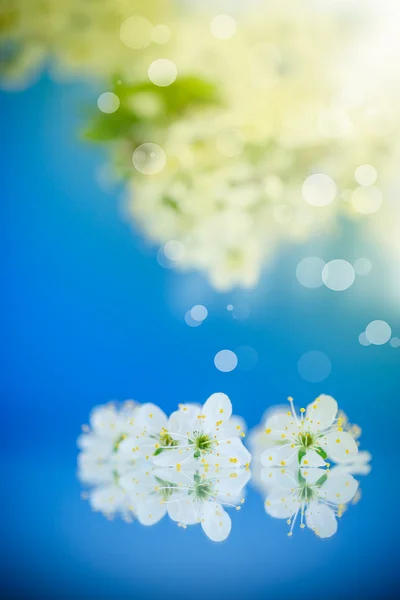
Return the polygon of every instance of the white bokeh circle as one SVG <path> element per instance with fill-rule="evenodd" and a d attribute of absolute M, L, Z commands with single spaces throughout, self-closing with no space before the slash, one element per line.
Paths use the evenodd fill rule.
<path fill-rule="evenodd" d="M 104 113 L 109 114 L 113 113 L 117 111 L 120 105 L 120 101 L 118 96 L 112 92 L 104 92 L 98 97 L 97 104 L 100 111 Z"/>
<path fill-rule="evenodd" d="M 322 271 L 326 263 L 321 258 L 315 257 L 307 257 L 299 262 L 296 269 L 296 276 L 299 283 L 305 287 L 310 288 L 317 288 L 323 285 L 322 275 Z"/>
<path fill-rule="evenodd" d="M 354 262 L 353 266 L 355 271 L 357 275 L 364 276 L 369 274 L 372 268 L 372 266 L 371 262 L 367 259 L 363 258 L 359 258 Z"/>
<path fill-rule="evenodd" d="M 231 15 L 223 14 L 219 14 L 214 17 L 211 22 L 210 26 L 210 30 L 213 36 L 218 39 L 223 40 L 229 39 L 236 33 L 237 25 L 235 19 Z"/>
<path fill-rule="evenodd" d="M 373 214 L 377 212 L 380 208 L 382 204 L 383 200 L 382 194 L 380 190 L 373 186 L 363 187 L 365 186 L 358 186 L 352 193 L 351 199 L 351 203 L 354 209 L 358 212 L 362 214 Z"/>
<path fill-rule="evenodd" d="M 190 311 L 190 313 L 191 317 L 196 321 L 200 322 L 204 321 L 207 317 L 208 316 L 208 312 L 207 308 L 203 305 L 194 305 Z"/>
<path fill-rule="evenodd" d="M 177 240 L 169 240 L 164 246 L 164 253 L 167 258 L 172 261 L 181 261 L 185 254 L 185 247 L 183 243 Z"/>
<path fill-rule="evenodd" d="M 302 195 L 304 200 L 309 204 L 313 206 L 323 207 L 331 203 L 335 198 L 337 191 L 336 185 L 332 178 L 325 174 L 321 173 L 317 173 L 309 176 L 304 182 L 302 186 Z"/>
<path fill-rule="evenodd" d="M 387 322 L 380 320 L 376 320 L 369 323 L 366 328 L 365 333 L 366 337 L 371 344 L 378 345 L 382 345 L 386 343 L 390 340 L 391 336 L 391 328 Z"/>
<path fill-rule="evenodd" d="M 144 17 L 138 16 L 132 16 L 125 20 L 120 27 L 120 39 L 129 48 L 137 50 L 145 48 L 151 43 L 152 39 L 153 26 L 149 20 Z"/>
<path fill-rule="evenodd" d="M 134 167 L 141 173 L 147 175 L 155 174 L 161 171 L 164 167 L 166 163 L 166 156 L 164 151 L 158 144 L 147 142 L 142 144 L 135 149 L 132 159 Z"/>
<path fill-rule="evenodd" d="M 330 289 L 334 291 L 343 291 L 349 288 L 354 283 L 355 277 L 355 272 L 353 266 L 347 261 L 340 259 L 336 259 L 327 263 L 322 270 L 322 279 L 324 284 Z"/>
<path fill-rule="evenodd" d="M 215 355 L 214 359 L 214 363 L 217 369 L 223 372 L 229 372 L 234 370 L 238 364 L 238 360 L 236 355 L 233 351 L 226 349 L 220 351 Z"/>
<path fill-rule="evenodd" d="M 303 379 L 311 383 L 316 383 L 324 381 L 329 375 L 331 371 L 331 362 L 327 355 L 320 351 L 309 351 L 301 356 L 298 362 L 298 372 Z"/>
<path fill-rule="evenodd" d="M 366 336 L 366 334 L 367 333 L 363 332 L 359 335 L 359 337 L 358 339 L 360 344 L 364 346 L 368 346 L 372 344 L 371 343 Z"/>
<path fill-rule="evenodd" d="M 377 176 L 377 171 L 373 166 L 366 164 L 359 166 L 355 171 L 355 179 L 358 184 L 362 186 L 368 186 L 372 185 L 376 182 Z"/>
<path fill-rule="evenodd" d="M 151 63 L 148 69 L 148 76 L 151 82 L 155 85 L 159 87 L 166 87 L 172 84 L 176 80 L 178 72 L 177 68 L 174 62 L 168 59 L 157 59 Z"/>

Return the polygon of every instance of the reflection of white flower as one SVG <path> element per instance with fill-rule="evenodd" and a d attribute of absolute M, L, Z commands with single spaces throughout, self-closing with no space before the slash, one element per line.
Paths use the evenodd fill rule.
<path fill-rule="evenodd" d="M 366 475 L 370 473 L 371 469 L 371 465 L 369 464 L 372 458 L 371 454 L 366 451 L 361 451 L 355 456 L 346 461 L 346 460 L 341 463 L 341 467 L 349 473 L 355 475 Z"/>
<path fill-rule="evenodd" d="M 184 526 L 200 523 L 204 532 L 213 541 L 222 541 L 228 537 L 231 529 L 231 519 L 223 507 L 228 506 L 235 507 L 238 511 L 243 500 L 243 491 L 245 486 L 250 478 L 250 473 L 248 469 L 226 468 L 208 468 L 200 467 L 197 471 L 168 469 L 161 469 L 154 472 L 163 480 L 172 481 L 177 487 L 178 498 L 172 497 L 164 502 L 168 507 L 169 516 L 175 521 Z"/>
<path fill-rule="evenodd" d="M 331 537 L 337 530 L 337 523 L 336 516 L 341 516 L 345 504 L 353 498 L 358 488 L 358 482 L 345 470 L 340 467 L 335 467 L 332 471 L 319 468 L 312 468 L 296 467 L 292 469 L 280 469 L 276 467 L 263 469 L 262 478 L 268 490 L 265 506 L 266 512 L 273 517 L 286 519 L 291 526 L 289 535 L 292 535 L 294 526 L 299 515 L 301 529 L 306 525 L 322 538 Z"/>
<path fill-rule="evenodd" d="M 170 416 L 168 423 L 168 429 L 162 433 L 175 441 L 176 447 L 169 445 L 160 448 L 160 452 L 154 457 L 154 464 L 161 466 L 174 466 L 179 471 L 184 464 L 192 460 L 199 462 L 204 465 L 211 465 L 222 468 L 243 466 L 250 463 L 251 455 L 243 445 L 240 438 L 244 436 L 243 428 L 237 418 L 232 418 L 232 407 L 229 397 L 222 393 L 216 393 L 211 395 L 202 407 L 194 405 L 181 405 L 179 409 Z"/>
<path fill-rule="evenodd" d="M 321 395 L 305 409 L 301 409 L 299 417 L 295 411 L 290 397 L 290 412 L 280 407 L 267 414 L 261 425 L 251 433 L 250 440 L 253 456 L 253 482 L 265 498 L 265 511 L 273 517 L 286 519 L 291 527 L 289 535 L 292 535 L 295 522 L 299 519 L 301 529 L 308 525 L 319 537 L 330 537 L 337 531 L 337 517 L 342 515 L 348 502 L 356 502 L 360 495 L 358 483 L 352 475 L 369 473 L 371 456 L 367 451 L 358 452 L 358 443 L 354 440 L 361 435 L 361 430 L 358 426 L 349 424 L 347 417 L 343 412 L 338 412 L 337 402 L 329 396 Z M 339 464 L 330 469 L 331 461 Z"/>
<path fill-rule="evenodd" d="M 90 418 L 90 427 L 86 426 L 83 427 L 84 433 L 78 438 L 78 446 L 84 451 L 88 451 L 100 461 L 106 459 L 116 452 L 122 440 L 125 438 L 130 426 L 133 416 L 135 407 L 135 403 L 131 401 L 127 401 L 120 407 L 112 403 L 96 407 L 92 412 Z"/>
<path fill-rule="evenodd" d="M 148 460 L 161 449 L 172 448 L 178 444 L 171 436 L 167 435 L 168 419 L 165 413 L 156 405 L 152 403 L 146 403 L 138 406 L 134 412 L 133 417 L 130 421 L 126 436 L 121 442 L 118 449 L 119 455 L 125 459 L 134 458 L 144 458 Z"/>
<path fill-rule="evenodd" d="M 219 393 L 211 396 L 203 406 L 193 404 L 183 405 L 168 418 L 158 406 L 149 403 L 141 405 L 126 403 L 121 406 L 113 404 L 97 407 L 92 413 L 90 421 L 92 428 L 86 427 L 86 433 L 79 438 L 78 443 L 82 450 L 78 457 L 78 476 L 90 489 L 85 493 L 93 510 L 102 512 L 108 519 L 119 513 L 128 522 L 134 516 L 142 525 L 154 525 L 166 515 L 183 526 L 200 522 L 208 537 L 215 541 L 221 541 L 229 535 L 232 522 L 222 506 L 233 506 L 237 508 L 243 499 L 243 489 L 251 475 L 247 466 L 252 458 L 241 442 L 245 425 L 241 419 L 232 416 L 231 402 L 225 394 Z"/>
<path fill-rule="evenodd" d="M 98 459 L 98 454 L 87 450 L 78 455 L 78 476 L 81 482 L 91 488 L 83 494 L 88 500 L 93 510 L 103 513 L 107 518 L 112 518 L 119 513 L 126 522 L 132 521 L 133 511 L 129 498 L 120 484 L 120 477 L 124 470 L 132 468 L 132 464 L 119 464 L 115 457 L 110 457 L 104 461 Z"/>
<path fill-rule="evenodd" d="M 145 526 L 153 525 L 162 519 L 169 511 L 168 501 L 172 498 L 183 497 L 183 495 L 169 476 L 163 479 L 154 472 L 154 466 L 149 460 L 143 459 L 138 459 L 132 467 L 124 473 L 119 482 L 120 485 L 127 495 L 130 503 L 139 522 Z"/>
<path fill-rule="evenodd" d="M 324 466 L 327 458 L 339 463 L 348 461 L 357 455 L 358 447 L 351 434 L 343 430 L 341 418 L 337 418 L 338 407 L 337 403 L 331 396 L 321 395 L 306 408 L 300 408 L 300 416 L 296 414 L 293 404 L 293 400 L 289 397 L 290 405 L 290 411 L 279 410 L 266 419 L 262 431 L 253 436 L 256 445 L 260 450 L 260 445 L 266 448 L 261 454 L 260 459 L 264 466 L 284 466 L 295 460 L 299 462 L 301 466 L 316 467 Z"/>
<path fill-rule="evenodd" d="M 167 514 L 173 520 L 184 526 L 200 523 L 208 537 L 214 541 L 221 541 L 228 536 L 231 528 L 231 520 L 221 505 L 238 506 L 243 500 L 243 489 L 250 477 L 250 471 L 241 469 L 207 469 L 201 465 L 195 469 L 186 467 L 179 471 L 172 468 L 153 468 L 147 464 L 138 462 L 132 470 L 126 472 L 120 481 L 121 487 L 125 490 L 139 522 L 145 525 L 153 525 L 163 518 Z"/>

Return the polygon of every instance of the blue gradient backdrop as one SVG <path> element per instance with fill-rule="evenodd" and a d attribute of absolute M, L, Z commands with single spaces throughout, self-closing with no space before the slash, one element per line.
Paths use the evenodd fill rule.
<path fill-rule="evenodd" d="M 3 407 L 2 472 L 7 504 L 1 515 L 5 553 L 1 562 L 8 597 L 44 599 L 67 598 L 165 598 L 199 600 L 218 598 L 381 598 L 393 593 L 399 580 L 396 565 L 398 548 L 397 497 L 394 480 L 397 465 L 399 426 L 399 350 L 388 346 L 361 347 L 357 337 L 369 321 L 382 318 L 391 324 L 395 335 L 400 335 L 400 324 L 383 255 L 346 222 L 329 240 L 316 238 L 306 246 L 286 247 L 279 253 L 257 292 L 240 296 L 252 306 L 250 318 L 238 323 L 224 308 L 236 294 L 216 295 L 195 275 L 181 275 L 162 269 L 151 251 L 120 217 L 119 201 L 122 189 L 106 194 L 95 185 L 94 172 L 105 159 L 103 150 L 78 140 L 85 106 L 96 103 L 97 91 L 78 85 L 58 85 L 44 78 L 27 92 L 0 94 L 2 190 L 1 241 L 3 260 L 3 331 L 1 389 Z M 76 478 L 76 438 L 92 407 L 116 398 L 156 402 L 169 412 L 181 401 L 203 402 L 215 390 L 229 393 L 236 413 L 244 416 L 250 428 L 258 423 L 265 408 L 292 395 L 300 406 L 322 392 L 334 395 L 351 419 L 363 427 L 362 446 L 373 453 L 373 472 L 361 481 L 362 499 L 345 514 L 333 539 L 319 540 L 307 529 L 288 539 L 286 523 L 266 516 L 261 497 L 251 488 L 242 512 L 233 514 L 232 535 L 221 545 L 211 543 L 197 526 L 184 531 L 166 519 L 152 528 L 108 520 L 91 512 Z M 350 289 L 338 295 L 325 288 L 310 290 L 300 287 L 294 274 L 298 261 L 317 252 L 323 259 L 368 257 L 375 266 L 368 277 L 359 277 Z M 212 365 L 216 351 L 246 344 L 258 350 L 259 361 L 254 371 L 223 374 Z M 323 350 L 332 360 L 332 374 L 321 384 L 307 383 L 298 376 L 297 360 L 307 350 Z M 201 327 L 192 329 L 183 322 L 184 308 L 177 310 L 173 297 L 187 309 L 194 303 L 206 302 L 211 314 Z"/>

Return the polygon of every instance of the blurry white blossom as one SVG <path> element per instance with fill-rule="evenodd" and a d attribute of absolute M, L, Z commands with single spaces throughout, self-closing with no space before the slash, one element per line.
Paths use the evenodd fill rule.
<path fill-rule="evenodd" d="M 260 452 L 260 460 L 264 466 L 284 466 L 294 460 L 303 466 L 318 467 L 324 467 L 327 460 L 332 460 L 338 463 L 350 461 L 358 452 L 358 447 L 352 435 L 343 429 L 342 418 L 337 416 L 338 408 L 336 400 L 330 396 L 321 395 L 305 408 L 300 408 L 300 414 L 294 409 L 293 399 L 289 398 L 290 409 L 286 411 L 282 408 L 272 409 L 261 427 L 251 436 L 255 450 Z"/>
<path fill-rule="evenodd" d="M 157 0 L 135 3 L 134 15 L 129 0 L 99 0 L 95 2 L 49 0 L 45 3 L 10 0 L 0 7 L 0 27 L 4 48 L 3 80 L 6 85 L 22 85 L 47 64 L 53 74 L 81 75 L 106 84 L 100 96 L 113 93 L 112 111 L 101 112 L 95 103 L 86 135 L 92 140 L 110 143 L 111 160 L 118 175 L 128 180 L 124 214 L 138 224 L 149 241 L 160 248 L 173 239 L 185 248 L 181 258 L 173 262 L 176 269 L 202 271 L 217 290 L 256 286 L 264 266 L 282 244 L 300 241 L 334 230 L 342 214 L 357 221 L 392 250 L 398 250 L 395 202 L 390 203 L 388 191 L 397 172 L 395 154 L 399 128 L 399 87 L 394 76 L 382 78 L 379 60 L 387 60 L 388 49 L 383 29 L 379 25 L 376 48 L 364 55 L 365 27 L 375 28 L 368 11 L 359 4 L 338 10 L 336 3 L 319 11 L 313 2 L 293 0 L 251 3 L 234 15 L 216 14 L 214 5 Z M 373 165 L 376 182 L 362 176 L 360 180 L 360 166 Z M 370 85 L 379 74 L 381 85 Z M 395 26 L 390 26 L 391 38 L 395 37 Z"/>
<path fill-rule="evenodd" d="M 218 393 L 211 396 L 202 407 L 194 404 L 183 405 L 168 418 L 158 406 L 149 403 L 141 405 L 128 402 L 121 405 L 111 404 L 95 408 L 90 419 L 91 427 L 86 426 L 78 441 L 81 452 L 78 457 L 78 477 L 89 489 L 85 494 L 93 510 L 101 512 L 110 519 L 119 513 L 127 522 L 135 518 L 143 525 L 154 525 L 166 515 L 183 527 L 199 523 L 208 537 L 214 541 L 222 541 L 230 534 L 231 520 L 224 507 L 232 507 L 238 510 L 243 502 L 244 489 L 250 477 L 249 463 L 252 457 L 242 444 L 245 426 L 242 420 L 231 415 L 232 407 L 229 398 L 224 394 Z"/>
<path fill-rule="evenodd" d="M 329 470 L 314 467 L 308 468 L 293 465 L 292 468 L 282 469 L 271 467 L 263 469 L 262 476 L 267 492 L 265 503 L 265 510 L 272 517 L 286 519 L 291 528 L 289 532 L 291 536 L 297 519 L 300 523 L 300 528 L 309 527 L 320 537 L 324 538 L 333 536 L 337 530 L 337 522 L 336 518 L 341 516 L 345 504 L 352 500 L 358 488 L 358 483 L 351 474 L 339 467 Z"/>
<path fill-rule="evenodd" d="M 253 482 L 265 499 L 265 510 L 272 517 L 286 519 L 290 527 L 289 535 L 292 535 L 295 523 L 299 522 L 301 528 L 309 527 L 320 537 L 331 537 L 337 530 L 337 517 L 341 517 L 349 502 L 356 502 L 360 495 L 358 482 L 352 475 L 367 475 L 370 471 L 371 455 L 365 451 L 358 451 L 358 447 L 361 430 L 358 426 L 350 424 L 346 415 L 339 410 L 336 402 L 331 396 L 321 395 L 298 415 L 293 406 L 293 401 L 290 397 L 290 410 L 286 411 L 280 406 L 268 410 L 260 425 L 250 433 L 250 445 L 253 455 Z"/>

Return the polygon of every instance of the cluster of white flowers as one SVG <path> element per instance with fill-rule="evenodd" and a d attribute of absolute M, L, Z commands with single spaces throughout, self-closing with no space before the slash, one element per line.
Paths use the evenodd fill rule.
<path fill-rule="evenodd" d="M 251 456 L 242 442 L 244 424 L 241 419 L 232 415 L 232 405 L 227 395 L 215 392 L 202 406 L 191 404 L 182 405 L 168 417 L 157 405 L 126 403 L 120 408 L 113 404 L 98 407 L 92 413 L 90 423 L 78 440 L 81 451 L 78 461 L 80 480 L 93 488 L 87 494 L 92 508 L 110 517 L 120 513 L 126 521 L 136 517 L 143 525 L 153 525 L 167 514 L 182 527 L 199 523 L 208 537 L 214 541 L 222 541 L 230 534 L 231 520 L 224 507 L 229 506 L 238 509 L 244 501 L 243 493 L 250 476 L 249 468 Z"/>
<path fill-rule="evenodd" d="M 362 432 L 359 428 L 349 424 L 346 416 L 338 411 L 338 404 L 331 396 L 321 395 L 306 408 L 300 408 L 300 416 L 295 411 L 292 398 L 289 398 L 290 411 L 279 407 L 268 412 L 260 427 L 252 432 L 251 443 L 255 465 L 255 481 L 265 497 L 265 511 L 273 517 L 286 519 L 291 528 L 289 532 L 291 536 L 298 516 L 300 515 L 300 527 L 309 526 L 319 537 L 331 537 L 337 530 L 337 517 L 342 516 L 348 502 L 357 500 L 358 482 L 352 475 L 369 473 L 371 455 L 366 452 L 359 452 L 356 440 Z"/>
<path fill-rule="evenodd" d="M 353 174 L 362 165 L 372 165 L 378 174 L 380 188 L 390 181 L 393 170 L 390 156 L 399 126 L 397 91 L 367 86 L 358 72 L 351 72 L 352 53 L 362 20 L 349 19 L 346 10 L 317 11 L 312 2 L 258 2 L 235 16 L 214 14 L 216 9 L 188 2 L 185 10 L 176 3 L 157 0 L 135 3 L 134 14 L 129 0 L 26 2 L 22 0 L 10 0 L 0 8 L 0 25 L 5 43 L 8 78 L 16 82 L 49 62 L 53 69 L 109 82 L 104 90 L 114 105 L 101 116 L 93 139 L 111 140 L 112 161 L 129 180 L 127 214 L 135 219 L 151 241 L 161 247 L 172 240 L 180 242 L 182 251 L 173 263 L 177 268 L 201 270 L 217 290 L 255 286 L 265 263 L 281 243 L 301 240 L 334 228 L 341 213 L 364 219 L 366 214 L 379 209 L 383 191 L 373 187 L 365 191 Z M 216 92 L 204 97 L 196 87 L 199 81 Z M 155 149 L 147 155 L 141 151 L 144 144 Z M 390 213 L 381 229 L 392 224 Z M 141 152 L 147 162 L 144 169 L 139 160 Z M 308 179 L 319 173 L 326 179 Z M 306 195 L 302 183 L 308 180 Z"/>
<path fill-rule="evenodd" d="M 119 513 L 127 522 L 135 518 L 143 525 L 153 525 L 167 515 L 181 527 L 200 523 L 207 536 L 215 542 L 227 539 L 231 529 L 231 518 L 224 508 L 231 507 L 239 510 L 244 500 L 244 492 L 251 475 L 250 470 L 251 455 L 242 442 L 245 426 L 243 420 L 232 415 L 232 405 L 227 395 L 215 392 L 203 405 L 183 404 L 168 417 L 158 406 L 149 403 L 140 405 L 130 401 L 118 406 L 113 403 L 96 408 L 78 441 L 81 452 L 78 457 L 79 477 L 90 490 L 84 493 L 93 508 L 110 518 Z M 255 429 L 250 436 L 253 455 L 253 478 L 265 497 L 265 510 L 271 517 L 287 519 L 291 535 L 299 514 L 301 529 L 308 525 L 319 537 L 331 537 L 337 530 L 337 516 L 341 516 L 350 500 L 354 502 L 359 498 L 358 483 L 353 475 L 369 474 L 371 456 L 366 452 L 359 452 L 357 439 L 362 432 L 357 426 L 349 424 L 347 417 L 338 411 L 337 403 L 332 397 L 322 395 L 297 415 L 290 398 L 290 410 L 272 409 L 261 426 Z"/>
<path fill-rule="evenodd" d="M 176 239 L 184 249 L 175 266 L 202 270 L 218 290 L 238 285 L 249 287 L 256 285 L 265 262 L 282 240 L 298 240 L 333 227 L 339 213 L 356 214 L 365 195 L 358 193 L 356 204 L 346 202 L 357 189 L 353 175 L 356 168 L 366 163 L 376 165 L 382 182 L 387 174 L 389 134 L 394 137 L 398 121 L 393 113 L 393 98 L 351 85 L 347 70 L 337 63 L 338 42 L 342 49 L 355 33 L 341 13 L 317 11 L 307 3 L 287 2 L 283 10 L 279 2 L 260 3 L 235 19 L 229 16 L 215 18 L 214 13 L 193 3 L 178 14 L 177 5 L 157 0 L 135 4 L 135 15 L 127 0 L 103 0 L 88 2 L 48 0 L 40 3 L 13 0 L 0 7 L 0 25 L 6 45 L 7 75 L 11 81 L 23 79 L 50 60 L 54 69 L 136 86 L 135 92 L 116 97 L 117 130 L 112 134 L 114 159 L 125 164 L 124 172 L 132 181 L 128 212 L 139 221 L 146 235 L 159 246 Z M 202 106 L 189 95 L 183 107 L 171 115 L 169 100 L 180 80 L 191 75 L 215 86 L 218 102 Z M 167 160 L 159 162 L 161 173 L 132 173 L 131 153 L 145 141 L 161 146 Z M 312 173 L 327 174 L 337 185 L 336 199 L 327 206 L 323 187 L 314 189 L 317 206 L 308 204 L 302 197 L 302 183 Z M 102 130 L 108 130 L 111 116 L 106 114 Z"/>
<path fill-rule="evenodd" d="M 131 0 L 98 0 L 94 1 L 70 0 L 42 0 L 38 1 L 22 0 L 8 0 L 0 3 L 0 30 L 4 53 L 0 62 L 3 84 L 12 88 L 24 87 L 32 82 L 44 68 L 49 68 L 56 79 L 82 75 L 91 79 L 96 78 L 102 80 L 122 74 L 133 79 L 153 55 L 157 58 L 164 40 L 159 31 L 165 20 L 172 19 L 177 8 L 164 0 L 136 0 L 133 8 Z M 126 21 L 136 16 L 136 20 Z"/>

